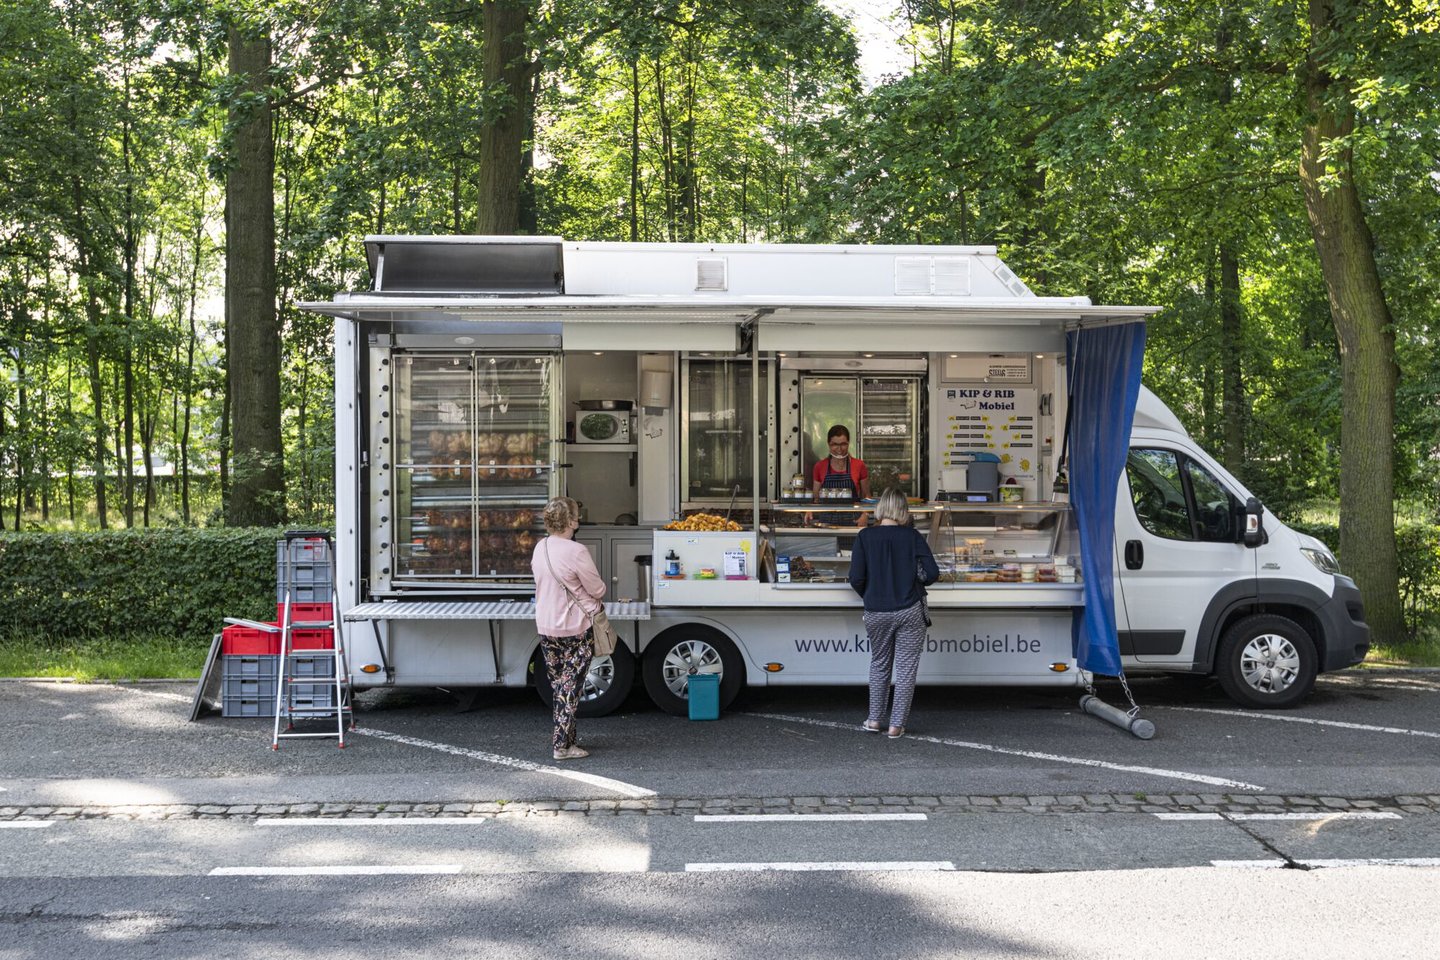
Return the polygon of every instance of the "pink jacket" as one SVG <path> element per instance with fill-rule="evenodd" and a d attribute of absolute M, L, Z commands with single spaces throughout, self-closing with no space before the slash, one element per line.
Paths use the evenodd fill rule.
<path fill-rule="evenodd" d="M 536 620 L 538 632 L 542 635 L 556 637 L 571 637 L 583 634 L 590 627 L 587 614 L 599 608 L 605 594 L 605 587 L 588 548 L 565 537 L 547 536 L 538 542 L 533 553 L 531 566 L 536 585 Z M 566 587 L 586 605 L 583 612 L 567 592 Z"/>

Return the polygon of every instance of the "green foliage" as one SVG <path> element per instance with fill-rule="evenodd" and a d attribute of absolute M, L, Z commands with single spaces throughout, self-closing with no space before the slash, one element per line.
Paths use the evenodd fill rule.
<path fill-rule="evenodd" d="M 1435 519 L 1418 516 L 1397 516 L 1396 533 L 1400 567 L 1400 591 L 1406 622 L 1412 638 L 1422 645 L 1431 645 L 1440 638 L 1440 525 Z M 1298 518 L 1286 518 L 1286 526 L 1321 540 L 1334 550 L 1344 572 L 1346 559 L 1339 553 L 1340 534 L 1339 524 L 1334 518 L 1326 519 L 1309 514 Z"/>
<path fill-rule="evenodd" d="M 0 534 L 0 636 L 17 637 L 39 635 L 58 641 L 97 638 L 115 639 L 154 635 L 200 641 L 218 633 L 226 616 L 272 621 L 275 611 L 276 541 L 282 531 L 264 528 L 204 529 L 175 528 L 94 533 L 44 533 Z"/>

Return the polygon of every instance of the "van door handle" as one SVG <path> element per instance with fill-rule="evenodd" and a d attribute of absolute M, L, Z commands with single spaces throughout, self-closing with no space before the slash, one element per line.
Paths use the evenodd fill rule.
<path fill-rule="evenodd" d="M 1143 553 L 1143 546 L 1140 540 L 1130 540 L 1125 543 L 1124 556 L 1126 568 L 1132 570 L 1139 570 L 1143 565 L 1144 560 Z"/>

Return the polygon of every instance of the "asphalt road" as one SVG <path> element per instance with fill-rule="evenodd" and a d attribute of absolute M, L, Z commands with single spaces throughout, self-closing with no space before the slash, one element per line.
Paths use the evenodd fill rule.
<path fill-rule="evenodd" d="M 688 723 L 635 701 L 614 716 L 581 721 L 590 760 L 558 765 L 548 758 L 548 715 L 531 693 L 494 690 L 464 714 L 440 691 L 367 692 L 358 699 L 357 730 L 340 751 L 333 740 L 291 741 L 271 751 L 268 722 L 211 718 L 189 724 L 189 685 L 0 684 L 0 721 L 8 732 L 0 770 L 0 957 L 272 957 L 280 950 L 318 957 L 538 957 L 564 951 L 579 957 L 1280 957 L 1432 957 L 1440 898 L 1440 674 L 1326 676 L 1306 706 L 1280 715 L 1238 712 L 1216 691 L 1170 681 L 1140 681 L 1134 691 L 1159 733 L 1143 742 L 1078 711 L 1074 696 L 1010 690 L 921 690 L 908 737 L 894 742 L 858 731 L 864 691 L 847 689 L 751 690 L 718 723 Z"/>

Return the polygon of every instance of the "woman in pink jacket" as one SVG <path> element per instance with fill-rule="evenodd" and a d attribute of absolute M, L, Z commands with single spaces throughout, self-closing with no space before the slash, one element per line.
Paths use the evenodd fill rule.
<path fill-rule="evenodd" d="M 532 571 L 536 586 L 536 621 L 543 655 L 553 691 L 554 728 L 552 741 L 554 759 L 580 759 L 589 753 L 576 744 L 576 716 L 580 694 L 592 657 L 590 616 L 602 603 L 606 589 L 588 549 L 572 539 L 579 526 L 579 505 L 569 497 L 555 497 L 545 506 L 544 521 L 548 536 L 539 541 L 532 556 Z"/>

